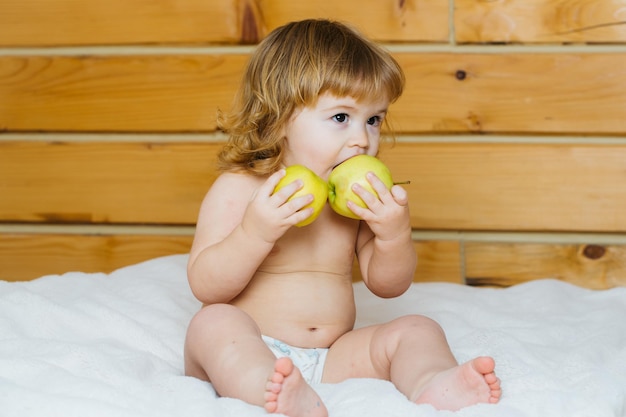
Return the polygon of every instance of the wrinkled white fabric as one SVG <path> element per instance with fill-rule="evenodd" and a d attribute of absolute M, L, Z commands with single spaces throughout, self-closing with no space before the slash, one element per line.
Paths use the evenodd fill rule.
<path fill-rule="evenodd" d="M 18 283 L 0 282 L 0 416 L 125 417 L 151 416 L 204 417 L 266 417 L 264 410 L 238 400 L 218 397 L 209 383 L 183 376 L 183 347 L 187 324 L 201 305 L 190 292 L 186 278 L 186 255 L 178 255 L 156 259 L 124 268 L 107 275 L 75 272 Z M 440 322 L 446 333 L 453 352 L 460 362 L 483 354 L 496 358 L 496 370 L 502 381 L 503 397 L 498 405 L 483 404 L 464 408 L 456 413 L 434 410 L 431 406 L 411 404 L 390 382 L 368 379 L 351 379 L 335 385 L 314 385 L 333 417 L 419 417 L 425 416 L 536 417 L 617 417 L 626 416 L 626 287 L 594 292 L 548 278 L 500 290 L 441 283 L 415 284 L 400 298 L 383 300 L 368 293 L 363 284 L 354 284 L 357 307 L 357 326 L 387 321 L 404 314 L 424 314 Z"/>

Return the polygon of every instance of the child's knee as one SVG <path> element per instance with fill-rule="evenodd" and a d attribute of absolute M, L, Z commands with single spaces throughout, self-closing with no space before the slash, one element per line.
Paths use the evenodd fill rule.
<path fill-rule="evenodd" d="M 389 323 L 391 327 L 390 331 L 397 334 L 398 337 L 403 338 L 409 337 L 412 335 L 422 337 L 430 335 L 433 335 L 438 337 L 445 336 L 442 327 L 434 320 L 425 316 L 419 315 L 407 315 L 396 319 Z"/>
<path fill-rule="evenodd" d="M 187 332 L 187 338 L 200 337 L 210 335 L 216 336 L 224 332 L 231 333 L 246 329 L 256 330 L 256 325 L 248 315 L 237 307 L 227 304 L 214 304 L 204 307 L 198 311 L 190 321 Z"/>
<path fill-rule="evenodd" d="M 261 338 L 259 328 L 249 315 L 237 307 L 226 304 L 214 304 L 204 307 L 194 315 L 188 326 L 185 342 L 185 360 L 187 373 L 202 379 L 208 379 L 199 376 L 201 367 L 202 358 L 212 352 L 219 350 L 224 341 L 230 341 L 234 337 L 244 337 L 249 336 Z"/>
<path fill-rule="evenodd" d="M 228 309 L 236 308 L 226 304 L 214 304 L 212 305 L 206 306 L 201 309 L 194 315 L 189 324 L 189 330 L 198 327 L 203 327 L 210 324 L 216 320 L 221 316 L 228 316 Z"/>

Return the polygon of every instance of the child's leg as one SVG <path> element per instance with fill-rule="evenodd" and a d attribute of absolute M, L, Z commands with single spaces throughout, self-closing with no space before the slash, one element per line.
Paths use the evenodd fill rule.
<path fill-rule="evenodd" d="M 287 415 L 291 417 L 303 416 L 316 417 L 327 417 L 328 415 L 326 408 L 319 397 L 306 382 L 302 377 L 298 369 L 294 366 L 292 360 L 286 357 L 278 359 L 275 363 L 274 371 L 266 387 L 265 401 L 265 409 L 271 413 L 278 413 Z"/>
<path fill-rule="evenodd" d="M 282 413 L 291 417 L 308 416 L 327 416 L 326 409 L 315 392 L 304 380 L 298 370 L 294 368 L 289 359 L 278 360 L 262 340 L 260 330 L 254 321 L 243 311 L 233 306 L 225 304 L 218 304 L 205 307 L 195 315 L 189 326 L 185 343 L 185 374 L 211 382 L 219 395 L 243 400 L 254 405 L 265 406 L 268 411 Z"/>
<path fill-rule="evenodd" d="M 482 402 L 498 402 L 500 395 L 500 382 L 494 372 L 495 365 L 492 359 L 487 357 L 477 358 L 462 365 L 458 365 L 451 352 L 442 329 L 433 321 L 423 316 L 406 316 L 383 325 L 359 329 L 342 336 L 330 349 L 325 365 L 323 382 L 335 382 L 352 377 L 370 377 L 390 380 L 411 400 L 417 403 L 428 403 L 439 409 L 456 410 L 466 406 Z"/>

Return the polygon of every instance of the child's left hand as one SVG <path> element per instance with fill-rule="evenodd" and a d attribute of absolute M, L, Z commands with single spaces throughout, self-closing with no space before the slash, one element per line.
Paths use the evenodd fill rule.
<path fill-rule="evenodd" d="M 377 238 L 384 240 L 392 240 L 399 236 L 403 235 L 411 228 L 408 203 L 408 194 L 404 188 L 399 185 L 394 185 L 388 190 L 386 186 L 373 172 L 368 172 L 366 178 L 378 195 L 372 194 L 358 184 L 354 184 L 352 189 L 366 204 L 368 208 L 363 208 L 348 200 L 348 208 L 366 222 Z"/>

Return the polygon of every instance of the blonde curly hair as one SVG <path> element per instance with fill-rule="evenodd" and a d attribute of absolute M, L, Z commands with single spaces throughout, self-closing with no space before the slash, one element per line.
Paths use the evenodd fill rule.
<path fill-rule="evenodd" d="M 229 135 L 228 141 L 218 157 L 218 167 L 225 171 L 242 171 L 261 176 L 267 175 L 277 170 L 281 164 L 284 140 L 281 132 L 296 109 L 315 105 L 319 96 L 325 93 L 330 93 L 338 97 L 352 97 L 358 101 L 372 97 L 386 97 L 391 103 L 398 99 L 404 87 L 405 78 L 401 67 L 387 51 L 342 23 L 320 19 L 310 19 L 287 24 L 271 32 L 257 47 L 250 59 L 231 111 L 227 114 L 218 113 L 218 127 Z"/>

